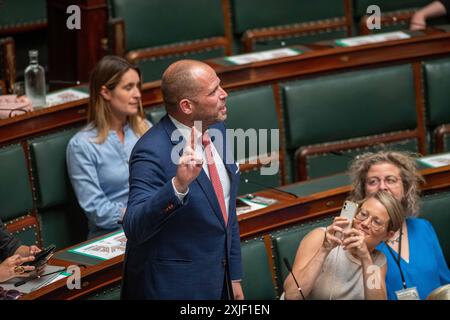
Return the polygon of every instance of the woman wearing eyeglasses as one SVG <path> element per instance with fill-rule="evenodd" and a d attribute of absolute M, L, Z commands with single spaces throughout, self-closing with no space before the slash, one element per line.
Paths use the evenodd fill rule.
<path fill-rule="evenodd" d="M 436 233 L 430 223 L 424 219 L 416 218 L 419 208 L 419 185 L 423 180 L 417 169 L 415 159 L 407 154 L 401 152 L 383 151 L 384 152 L 362 154 L 352 164 L 350 170 L 352 185 L 351 200 L 358 201 L 381 190 L 387 191 L 403 204 L 406 219 L 401 228 L 387 241 L 380 244 L 377 248 L 386 255 L 388 268 L 386 280 L 388 299 L 407 299 L 417 297 L 424 300 L 431 291 L 450 282 L 450 273 L 442 252 Z"/>
<path fill-rule="evenodd" d="M 33 266 L 22 266 L 23 263 L 29 262 L 34 260 L 34 255 L 40 251 L 42 251 L 34 245 L 30 246 L 21 245 L 20 241 L 12 236 L 6 229 L 1 220 L 0 221 L 0 283 L 4 282 L 15 277 L 28 277 L 30 273 L 29 272 L 35 269 Z"/>
<path fill-rule="evenodd" d="M 346 217 L 336 217 L 331 225 L 326 228 L 317 228 L 306 235 L 299 245 L 292 270 L 294 277 L 290 274 L 284 282 L 285 299 L 302 299 L 302 294 L 306 299 L 319 300 L 337 299 L 354 300 L 373 300 L 386 299 L 385 277 L 386 271 L 386 258 L 384 254 L 375 249 L 380 242 L 389 239 L 400 227 L 404 218 L 402 205 L 390 194 L 381 190 L 365 199 L 361 204 L 351 224 L 351 228 L 347 228 L 350 222 Z M 301 288 L 301 293 L 297 286 L 296 280 Z"/>

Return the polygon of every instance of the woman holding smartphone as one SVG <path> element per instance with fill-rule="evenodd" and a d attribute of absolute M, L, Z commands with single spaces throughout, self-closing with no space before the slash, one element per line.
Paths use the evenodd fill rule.
<path fill-rule="evenodd" d="M 331 225 L 326 228 L 317 228 L 306 235 L 299 245 L 292 270 L 294 277 L 290 274 L 284 282 L 285 300 L 302 299 L 302 293 L 307 299 L 318 300 L 338 299 L 353 300 L 375 300 L 386 299 L 385 275 L 387 268 L 384 254 L 375 249 L 379 243 L 388 239 L 401 227 L 404 218 L 402 205 L 388 192 L 380 191 L 363 200 L 352 222 L 342 216 L 336 217 Z M 296 280 L 301 288 L 302 292 L 297 288 Z M 352 227 L 347 228 L 350 222 Z"/>

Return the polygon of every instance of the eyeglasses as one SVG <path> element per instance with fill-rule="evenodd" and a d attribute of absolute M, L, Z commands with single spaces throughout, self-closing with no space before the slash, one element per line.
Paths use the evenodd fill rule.
<path fill-rule="evenodd" d="M 397 185 L 401 180 L 401 178 L 394 176 L 388 176 L 383 179 L 383 180 L 377 177 L 371 177 L 367 179 L 366 180 L 366 185 L 373 187 L 378 187 L 381 183 L 381 181 L 383 181 L 385 185 L 392 187 Z"/>
<path fill-rule="evenodd" d="M 360 212 L 359 210 L 355 216 L 355 218 L 359 221 L 365 221 L 370 218 L 370 224 L 371 228 L 375 231 L 379 231 L 385 227 L 386 225 L 386 223 L 376 217 L 369 215 L 366 211 L 360 210 Z"/>
<path fill-rule="evenodd" d="M 6 290 L 2 287 L 0 287 L 0 300 L 17 300 L 24 295 L 23 294 L 20 291 L 12 289 L 10 290 Z"/>

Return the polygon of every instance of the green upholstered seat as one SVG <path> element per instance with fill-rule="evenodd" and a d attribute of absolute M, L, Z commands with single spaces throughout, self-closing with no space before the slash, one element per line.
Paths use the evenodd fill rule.
<path fill-rule="evenodd" d="M 281 84 L 283 111 L 286 135 L 287 165 L 292 165 L 285 170 L 293 172 L 294 177 L 300 176 L 305 179 L 346 171 L 349 163 L 355 155 L 367 150 L 389 149 L 417 151 L 417 140 L 414 131 L 417 127 L 415 93 L 411 64 L 394 66 L 340 73 L 288 82 Z M 394 140 L 382 140 L 396 137 L 403 132 L 409 133 L 408 137 L 399 137 Z M 302 168 L 298 168 L 298 158 L 302 161 Z M 398 98 L 398 92 L 402 92 L 402 99 Z M 298 170 L 304 170 L 305 174 L 299 174 Z M 337 151 L 338 155 L 331 153 Z"/>
<path fill-rule="evenodd" d="M 122 18 L 125 26 L 126 51 L 128 58 L 142 67 L 144 82 L 160 79 L 164 70 L 170 63 L 183 58 L 188 58 L 201 60 L 225 55 L 228 46 L 231 51 L 231 44 L 229 40 L 225 40 L 225 21 L 221 0 L 192 0 L 188 1 L 168 0 L 155 0 L 151 1 L 143 0 L 109 0 L 111 18 Z M 209 39 L 220 38 L 229 42 L 225 45 L 213 44 L 195 48 L 187 48 L 192 44 L 198 44 Z M 146 53 L 160 49 L 164 50 L 146 57 L 133 58 L 131 53 Z"/>
<path fill-rule="evenodd" d="M 20 223 L 23 218 L 32 213 L 33 207 L 33 196 L 30 184 L 25 154 L 22 146 L 17 144 L 6 147 L 0 149 L 0 217 L 3 222 L 16 222 Z M 24 226 L 13 234 L 24 243 L 28 245 L 35 244 L 38 240 L 37 232 L 38 232 L 36 220 L 34 220 Z"/>
<path fill-rule="evenodd" d="M 10 36 L 14 38 L 16 44 L 17 72 L 21 77 L 25 68 L 29 63 L 28 50 L 36 48 L 39 52 L 39 61 L 41 65 L 48 66 L 47 51 L 47 34 L 45 29 L 47 21 L 46 0 L 7 0 L 0 3 L 0 33 L 5 36 Z"/>
<path fill-rule="evenodd" d="M 6 147 L 0 149 L 0 218 L 5 222 L 30 213 L 33 207 L 33 198 L 28 173 L 25 154 L 21 145 L 17 144 Z"/>
<path fill-rule="evenodd" d="M 310 222 L 304 223 L 294 227 L 277 231 L 272 234 L 272 238 L 274 250 L 275 267 L 277 272 L 278 287 L 280 288 L 279 294 L 283 291 L 283 284 L 288 274 L 288 271 L 283 261 L 285 257 L 292 267 L 298 247 L 302 239 L 312 230 L 319 227 L 325 227 L 332 223 L 332 218 L 326 218 L 324 219 L 314 220 Z"/>
<path fill-rule="evenodd" d="M 328 20 L 345 20 L 345 8 L 343 0 L 337 0 L 331 1 L 327 0 L 309 1 L 287 0 L 280 1 L 264 0 L 232 0 L 231 3 L 233 30 L 234 38 L 244 40 L 242 39 L 249 35 L 245 33 L 250 31 L 254 32 L 263 31 L 270 33 L 266 36 L 259 36 L 252 41 L 251 49 L 247 47 L 245 51 L 256 51 L 272 49 L 278 47 L 287 46 L 295 44 L 315 42 L 321 40 L 343 37 L 347 36 L 347 29 L 344 25 L 334 28 L 327 28 L 323 30 L 316 29 L 309 32 L 297 32 L 293 34 L 276 35 L 270 31 L 275 31 L 294 29 L 303 23 L 308 23 L 309 27 L 315 24 Z"/>
<path fill-rule="evenodd" d="M 147 120 L 149 120 L 152 124 L 153 125 L 157 124 L 161 119 L 163 117 L 166 115 L 166 111 L 164 106 L 153 106 L 149 108 L 147 108 L 145 109 L 145 113 Z"/>
<path fill-rule="evenodd" d="M 269 258 L 267 254 L 264 242 L 260 237 L 259 239 L 247 240 L 241 242 L 243 273 L 242 285 L 244 293 L 246 299 L 251 300 L 272 300 L 276 298 L 276 292 L 273 285 L 272 276 L 269 264 Z"/>
<path fill-rule="evenodd" d="M 33 170 L 34 181 L 37 197 L 36 202 L 41 224 L 43 245 L 54 244 L 61 248 L 78 243 L 86 239 L 87 229 L 87 223 L 84 215 L 78 205 L 74 196 L 67 173 L 66 162 L 66 148 L 70 139 L 79 129 L 76 128 L 64 131 L 32 139 L 29 142 L 31 159 Z"/>
<path fill-rule="evenodd" d="M 450 265 L 450 217 L 449 213 L 450 203 L 450 192 L 443 192 L 422 197 L 422 205 L 420 215 L 420 217 L 426 219 L 431 222 L 435 230 L 439 240 L 440 244 L 448 265 Z"/>
<path fill-rule="evenodd" d="M 423 74 L 425 86 L 426 123 L 429 134 L 430 132 L 432 150 L 446 151 L 450 151 L 450 134 L 443 134 L 443 145 L 437 145 L 435 139 L 436 137 L 433 133 L 438 127 L 446 124 L 450 124 L 450 102 L 448 98 L 447 91 L 450 85 L 450 58 L 442 58 L 423 62 Z"/>
<path fill-rule="evenodd" d="M 274 93 L 271 86 L 257 87 L 234 91 L 230 91 L 227 100 L 227 118 L 226 122 L 227 128 L 234 130 L 234 161 L 241 163 L 249 163 L 251 159 L 261 155 L 266 155 L 271 151 L 279 152 L 279 145 L 281 144 L 272 130 L 279 130 L 278 118 L 276 108 Z M 239 194 L 244 194 L 253 192 L 266 188 L 250 183 L 248 184 L 244 183 L 245 179 L 270 186 L 277 186 L 281 184 L 279 170 L 275 174 L 267 175 L 262 172 L 259 167 L 254 167 L 246 171 L 241 172 L 241 183 L 239 189 Z M 235 138 L 246 135 L 246 146 L 244 146 L 243 138 Z M 272 139 L 279 144 L 272 144 Z M 277 165 L 273 163 L 274 169 Z"/>

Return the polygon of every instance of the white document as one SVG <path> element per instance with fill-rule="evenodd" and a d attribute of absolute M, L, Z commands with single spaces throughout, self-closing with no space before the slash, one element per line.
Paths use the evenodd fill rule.
<path fill-rule="evenodd" d="M 441 154 L 435 155 L 419 158 L 416 160 L 427 166 L 430 167 L 434 168 L 439 167 L 450 165 L 450 153 L 445 153 Z"/>
<path fill-rule="evenodd" d="M 89 94 L 84 92 L 69 88 L 46 95 L 46 99 L 47 107 L 51 107 L 51 106 L 70 102 L 79 100 L 84 99 L 89 97 Z"/>
<path fill-rule="evenodd" d="M 2 283 L 1 286 L 6 290 L 17 290 L 21 292 L 26 294 L 48 285 L 70 275 L 62 271 L 66 270 L 66 268 L 60 266 L 46 265 L 39 278 L 36 278 L 28 281 L 24 284 L 17 287 L 13 284 L 26 279 L 27 278 L 14 278 Z M 46 275 L 50 273 L 54 274 Z"/>
<path fill-rule="evenodd" d="M 239 199 L 246 204 L 248 205 L 244 207 L 238 207 L 237 210 L 237 215 L 250 212 L 264 208 L 277 202 L 277 200 L 263 197 L 259 196 L 249 199 L 245 197 L 240 197 Z"/>
<path fill-rule="evenodd" d="M 262 61 L 275 59 L 285 57 L 298 55 L 302 53 L 301 51 L 290 48 L 280 48 L 282 49 L 277 49 L 258 52 L 232 56 L 226 57 L 225 60 L 237 65 L 241 65 L 259 61 Z"/>
<path fill-rule="evenodd" d="M 121 255 L 125 253 L 125 249 L 127 240 L 125 235 L 123 231 L 119 231 L 98 240 L 70 250 L 67 250 L 70 252 L 88 256 L 104 260 L 108 260 Z"/>
<path fill-rule="evenodd" d="M 408 39 L 412 37 L 408 34 L 401 31 L 397 31 L 395 32 L 391 32 L 379 34 L 365 36 L 361 36 L 349 38 L 346 38 L 335 40 L 335 43 L 340 46 L 347 47 L 363 45 L 368 44 L 388 41 L 397 40 Z"/>

